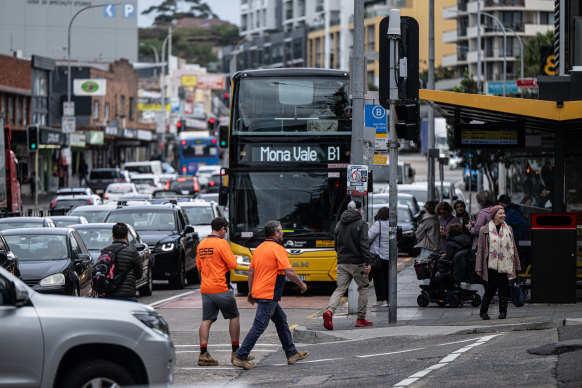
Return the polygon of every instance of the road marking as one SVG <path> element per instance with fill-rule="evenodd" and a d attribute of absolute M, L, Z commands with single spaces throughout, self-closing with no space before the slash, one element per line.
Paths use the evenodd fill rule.
<path fill-rule="evenodd" d="M 407 257 L 409 258 L 404 259 L 399 262 L 397 262 L 397 266 L 399 266 L 403 265 L 409 261 L 415 258 L 411 257 Z"/>
<path fill-rule="evenodd" d="M 402 380 L 394 385 L 394 387 L 405 387 L 415 382 L 421 378 L 425 376 L 432 371 L 438 369 L 447 365 L 453 361 L 457 358 L 463 353 L 477 346 L 481 345 L 485 343 L 491 339 L 501 334 L 492 335 L 486 336 L 480 338 L 473 344 L 468 345 L 453 352 L 446 356 L 437 363 L 425 369 L 415 373 L 407 378 Z M 436 346 L 441 346 L 445 344 L 443 344 Z"/>
<path fill-rule="evenodd" d="M 203 369 L 212 370 L 238 370 L 241 368 L 235 367 L 221 367 L 215 366 L 217 367 L 184 367 L 176 368 L 174 369 L 187 370 L 205 370 Z"/>
<path fill-rule="evenodd" d="M 313 318 L 322 311 L 320 310 L 312 314 L 307 316 L 307 318 Z"/>
<path fill-rule="evenodd" d="M 259 346 L 270 347 L 275 347 L 280 348 L 282 344 L 256 344 L 253 346 L 257 347 Z M 229 343 L 227 344 L 208 344 L 207 347 L 229 347 L 233 346 Z M 198 344 L 184 344 L 182 345 L 175 345 L 176 348 L 181 347 L 197 347 L 200 345 Z"/>
<path fill-rule="evenodd" d="M 291 326 L 290 325 L 289 330 L 293 330 L 295 328 L 300 326 L 296 324 Z"/>
<path fill-rule="evenodd" d="M 364 355 L 358 355 L 355 357 L 362 358 L 375 357 L 380 356 L 396 354 L 402 353 L 415 351 L 425 349 L 423 348 L 414 348 L 416 349 L 411 349 L 399 351 L 383 353 L 378 354 Z"/>
<path fill-rule="evenodd" d="M 166 302 L 169 301 L 188 295 L 192 294 L 200 290 L 198 289 L 196 290 L 190 291 L 180 294 L 174 296 L 169 298 L 163 299 L 159 301 L 154 302 L 148 305 L 151 307 L 153 307 Z"/>
<path fill-rule="evenodd" d="M 253 349 L 252 352 L 255 353 L 262 352 L 266 352 L 273 353 L 279 351 L 276 349 L 271 350 Z M 198 353 L 201 351 L 199 350 L 178 350 L 174 352 L 177 353 Z M 215 352 L 223 352 L 232 353 L 231 349 L 224 350 L 216 349 L 212 351 Z"/>
<path fill-rule="evenodd" d="M 448 345 L 461 343 L 475 341 L 475 338 L 471 338 L 471 339 L 457 341 L 440 344 L 435 345 L 437 346 L 446 346 Z"/>
<path fill-rule="evenodd" d="M 330 358 L 328 359 L 309 360 L 303 361 L 297 361 L 296 364 L 313 363 L 329 361 L 343 360 L 345 358 Z M 286 363 L 283 363 L 279 364 L 274 364 L 274 366 L 284 366 L 289 365 Z"/>

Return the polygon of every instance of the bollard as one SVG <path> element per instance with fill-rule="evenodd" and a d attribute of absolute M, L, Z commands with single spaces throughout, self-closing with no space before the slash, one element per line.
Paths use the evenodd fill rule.
<path fill-rule="evenodd" d="M 358 296 L 357 286 L 353 278 L 349 285 L 348 292 L 348 314 L 354 314 L 357 312 Z"/>

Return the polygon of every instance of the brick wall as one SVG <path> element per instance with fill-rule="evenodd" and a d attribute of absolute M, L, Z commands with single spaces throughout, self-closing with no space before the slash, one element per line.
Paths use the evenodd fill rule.
<path fill-rule="evenodd" d="M 13 56 L 0 55 L 0 79 L 0 87 L 16 88 L 26 90 L 30 94 L 31 86 L 31 62 L 27 60 L 11 57 Z"/>

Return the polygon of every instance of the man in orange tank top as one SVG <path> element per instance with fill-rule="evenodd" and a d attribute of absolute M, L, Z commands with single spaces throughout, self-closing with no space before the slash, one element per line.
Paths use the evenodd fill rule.
<path fill-rule="evenodd" d="M 278 336 L 286 355 L 288 364 L 291 365 L 308 356 L 310 352 L 304 351 L 297 351 L 292 339 L 285 312 L 278 303 L 281 298 L 286 278 L 299 286 L 302 294 L 306 292 L 307 287 L 292 268 L 285 249 L 282 245 L 283 233 L 280 221 L 268 221 L 264 228 L 266 239 L 253 253 L 248 275 L 248 283 L 249 287 L 248 300 L 251 304 L 258 303 L 254 322 L 241 347 L 234 356 L 233 365 L 248 369 L 253 368 L 256 364 L 249 362 L 249 353 L 272 319 L 275 324 Z"/>

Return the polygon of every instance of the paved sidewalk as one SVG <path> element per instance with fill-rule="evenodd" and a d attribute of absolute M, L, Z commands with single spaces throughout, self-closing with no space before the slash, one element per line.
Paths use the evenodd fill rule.
<path fill-rule="evenodd" d="M 526 302 L 525 306 L 518 308 L 509 303 L 507 319 L 497 319 L 498 311 L 498 302 L 489 306 L 489 314 L 492 319 L 484 322 L 479 315 L 479 308 L 466 303 L 462 307 L 454 308 L 447 306 L 440 307 L 433 303 L 423 309 L 417 305 L 416 299 L 420 292 L 419 286 L 423 282 L 417 279 L 412 262 L 398 273 L 397 298 L 397 324 L 388 324 L 388 308 L 372 307 L 376 300 L 373 285 L 369 291 L 368 312 L 366 318 L 374 323 L 373 327 L 355 328 L 356 314 L 347 315 L 347 297 L 338 308 L 333 318 L 334 330 L 330 332 L 323 327 L 322 311 L 304 326 L 295 328 L 293 335 L 296 343 L 316 343 L 360 339 L 366 339 L 390 336 L 412 336 L 423 337 L 438 334 L 469 333 L 533 329 L 540 329 L 557 327 L 569 324 L 582 324 L 582 298 L 578 298 L 578 304 L 532 304 Z M 473 286 L 483 296 L 483 286 Z"/>

